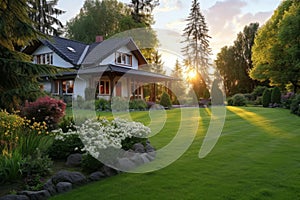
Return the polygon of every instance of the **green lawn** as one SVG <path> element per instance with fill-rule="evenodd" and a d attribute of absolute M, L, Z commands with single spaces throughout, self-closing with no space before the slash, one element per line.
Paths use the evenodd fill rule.
<path fill-rule="evenodd" d="M 197 157 L 210 120 L 209 111 L 200 108 L 200 123 L 197 136 L 188 150 L 182 157 L 172 164 L 161 170 L 144 174 L 134 174 L 126 173 L 84 186 L 65 194 L 53 197 L 52 200 L 97 199 L 149 199 L 153 200 L 178 199 L 274 199 L 300 199 L 300 117 L 290 114 L 288 110 L 278 109 L 269 109 L 250 107 L 228 107 L 225 126 L 217 144 L 210 154 L 202 160 Z M 180 113 L 179 109 L 167 111 L 168 118 L 163 130 L 151 139 L 152 144 L 158 148 L 165 146 L 173 137 L 177 131 Z M 149 124 L 148 112 L 132 112 L 132 118 Z M 108 112 L 102 115 L 109 116 Z"/>

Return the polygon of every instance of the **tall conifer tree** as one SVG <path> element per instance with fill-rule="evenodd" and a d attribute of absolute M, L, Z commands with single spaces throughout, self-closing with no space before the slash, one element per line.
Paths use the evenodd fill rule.
<path fill-rule="evenodd" d="M 197 0 L 193 0 L 192 6 L 190 10 L 190 13 L 187 19 L 186 18 L 187 23 L 186 27 L 183 31 L 183 37 L 185 38 L 183 42 L 185 46 L 182 48 L 182 52 L 185 58 L 185 64 L 189 70 L 193 70 L 198 74 L 190 81 L 195 92 L 198 98 L 203 97 L 204 92 L 207 88 L 205 81 L 209 80 L 208 79 L 208 73 L 206 72 L 209 67 L 209 57 L 211 54 L 211 50 L 209 46 L 209 38 L 212 38 L 208 34 L 208 28 L 203 15 L 200 9 L 200 4 Z"/>

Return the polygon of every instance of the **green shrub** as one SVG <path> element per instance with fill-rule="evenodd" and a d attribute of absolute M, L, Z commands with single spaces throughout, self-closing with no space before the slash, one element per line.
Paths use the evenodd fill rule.
<path fill-rule="evenodd" d="M 129 104 L 127 100 L 125 98 L 121 97 L 113 97 L 111 101 L 111 109 L 114 111 L 125 111 L 129 109 Z"/>
<path fill-rule="evenodd" d="M 105 165 L 102 163 L 97 159 L 92 156 L 88 153 L 87 153 L 83 155 L 81 163 L 82 170 L 89 173 L 93 172 L 98 171 Z"/>
<path fill-rule="evenodd" d="M 254 103 L 256 104 L 254 105 L 262 105 L 262 96 L 258 96 L 260 97 L 257 97 Z"/>
<path fill-rule="evenodd" d="M 132 138 L 127 138 L 123 140 L 121 144 L 122 144 L 122 149 L 127 150 L 125 151 L 132 149 L 133 145 L 137 143 L 141 143 L 142 144 L 145 146 L 146 144 L 147 138 L 131 137 Z"/>
<path fill-rule="evenodd" d="M 271 102 L 271 91 L 268 89 L 266 89 L 263 94 L 262 101 L 263 108 L 264 107 L 269 107 L 269 105 Z"/>
<path fill-rule="evenodd" d="M 246 104 L 246 99 L 244 95 L 242 94 L 236 94 L 232 97 L 233 101 L 233 106 L 245 106 Z"/>
<path fill-rule="evenodd" d="M 282 107 L 288 109 L 292 108 L 291 107 L 292 102 L 295 97 L 295 94 L 292 92 L 290 92 L 282 96 L 281 103 L 282 101 Z"/>
<path fill-rule="evenodd" d="M 61 128 L 63 132 L 67 132 L 70 128 L 73 131 L 77 130 L 75 129 L 77 128 L 73 125 L 75 125 L 74 118 L 69 116 L 64 116 L 59 124 L 59 128 Z"/>
<path fill-rule="evenodd" d="M 265 90 L 268 89 L 266 86 L 257 86 L 253 91 L 251 94 L 253 99 L 254 100 L 258 99 L 256 98 L 262 96 Z"/>
<path fill-rule="evenodd" d="M 98 98 L 95 102 L 95 109 L 101 111 L 106 111 L 111 109 L 110 102 L 108 100 L 101 98 L 99 100 Z"/>
<path fill-rule="evenodd" d="M 231 98 L 230 97 L 227 101 L 227 105 L 229 106 L 233 106 L 233 99 Z"/>
<path fill-rule="evenodd" d="M 81 153 L 84 146 L 81 140 L 78 135 L 79 134 L 70 134 L 64 135 L 57 135 L 52 145 L 48 150 L 48 154 L 51 158 L 56 159 L 63 159 L 67 158 L 70 154 L 79 153 Z"/>
<path fill-rule="evenodd" d="M 52 160 L 47 156 L 49 155 L 44 155 L 39 151 L 37 151 L 34 155 L 30 155 L 25 158 L 23 164 L 22 162 L 21 168 L 23 176 L 29 177 L 34 175 L 43 176 L 47 175 L 51 172 L 51 168 L 53 164 Z"/>
<path fill-rule="evenodd" d="M 130 109 L 139 110 L 146 110 L 147 108 L 147 104 L 144 100 L 140 99 L 133 99 L 135 100 L 131 100 L 129 103 L 129 107 Z"/>
<path fill-rule="evenodd" d="M 165 92 L 161 95 L 160 104 L 161 105 L 167 108 L 171 108 L 172 107 L 172 103 L 169 95 Z"/>
<path fill-rule="evenodd" d="M 271 103 L 274 104 L 278 104 L 278 106 L 281 102 L 281 93 L 279 88 L 277 87 L 276 87 L 272 89 L 271 98 Z"/>
<path fill-rule="evenodd" d="M 300 94 L 298 94 L 292 101 L 290 108 L 291 106 L 291 113 L 295 114 L 299 116 L 300 116 Z"/>
<path fill-rule="evenodd" d="M 17 180 L 21 178 L 21 165 L 23 161 L 22 155 L 21 153 L 17 151 L 14 151 L 10 153 L 6 152 L 5 154 L 3 151 L 1 156 L 0 154 L 0 183 L 5 183 L 11 181 Z"/>
<path fill-rule="evenodd" d="M 84 92 L 85 92 L 85 101 L 95 100 L 93 99 L 95 99 L 96 89 L 94 88 L 86 88 Z"/>

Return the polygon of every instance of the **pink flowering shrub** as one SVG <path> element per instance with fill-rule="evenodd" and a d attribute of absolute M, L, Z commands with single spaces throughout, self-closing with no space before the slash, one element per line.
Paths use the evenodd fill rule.
<path fill-rule="evenodd" d="M 34 102 L 26 102 L 25 105 L 22 110 L 22 115 L 26 117 L 28 119 L 32 120 L 36 122 L 46 122 L 49 128 L 52 129 L 56 128 L 60 120 L 65 114 L 66 104 L 61 100 L 57 100 L 48 96 L 46 96 L 38 99 Z"/>

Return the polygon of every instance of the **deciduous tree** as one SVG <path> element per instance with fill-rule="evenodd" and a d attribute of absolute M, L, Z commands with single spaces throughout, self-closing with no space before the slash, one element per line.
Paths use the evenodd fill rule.
<path fill-rule="evenodd" d="M 275 11 L 271 18 L 266 23 L 258 32 L 252 52 L 253 63 L 254 67 L 250 72 L 250 76 L 254 79 L 261 81 L 269 80 L 271 85 L 284 86 L 288 84 L 292 84 L 295 93 L 300 86 L 300 48 L 299 44 L 300 36 L 300 2 L 297 0 L 290 0 L 288 1 L 283 1 Z"/>

